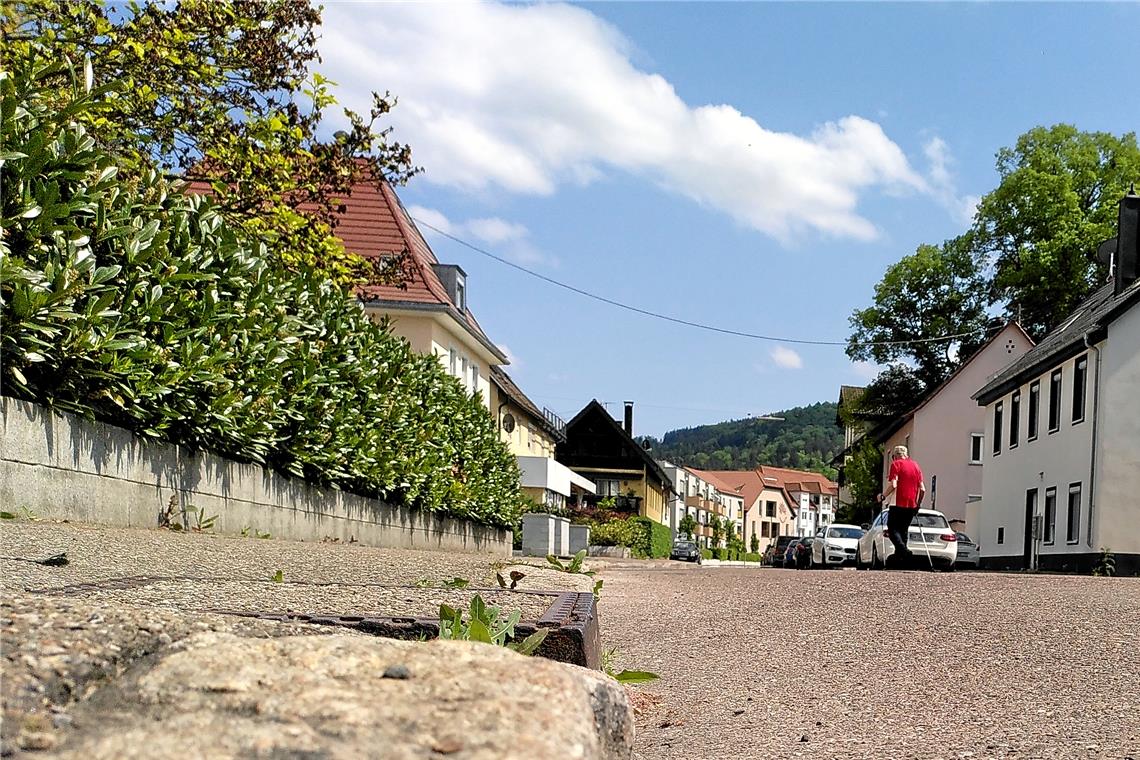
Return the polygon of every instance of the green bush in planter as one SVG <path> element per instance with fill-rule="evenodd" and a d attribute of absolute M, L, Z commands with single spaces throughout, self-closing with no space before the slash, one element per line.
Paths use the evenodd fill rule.
<path fill-rule="evenodd" d="M 711 550 L 707 548 L 701 548 L 700 551 L 702 559 L 712 559 L 713 555 Z"/>
<path fill-rule="evenodd" d="M 744 555 L 744 560 L 747 562 L 756 562 L 758 563 L 762 561 L 762 555 L 758 553 L 754 552 L 749 552 Z"/>
<path fill-rule="evenodd" d="M 670 554 L 672 547 L 672 533 L 670 528 L 647 517 L 633 517 L 631 521 L 641 526 L 644 533 L 643 537 L 638 546 L 646 557 L 657 558 L 667 558 Z"/>

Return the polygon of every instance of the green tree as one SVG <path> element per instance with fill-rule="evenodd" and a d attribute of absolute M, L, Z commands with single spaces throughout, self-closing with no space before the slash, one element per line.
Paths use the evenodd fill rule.
<path fill-rule="evenodd" d="M 310 69 L 319 60 L 316 31 L 320 22 L 320 9 L 300 0 L 183 0 L 143 3 L 105 3 L 100 0 L 21 0 L 6 6 L 0 31 L 4 32 L 3 69 L 8 70 L 36 46 L 52 50 L 59 60 L 70 62 L 71 70 L 62 67 L 47 84 L 55 84 L 59 103 L 87 60 L 96 82 L 122 83 L 104 102 L 90 124 L 100 143 L 116 155 L 122 180 L 136 179 L 154 165 L 167 172 L 196 175 L 208 179 L 225 218 L 265 242 L 279 264 L 295 271 L 315 267 L 343 284 L 359 281 L 399 281 L 403 270 L 398 250 L 392 262 L 367 262 L 347 251 L 333 234 L 338 206 L 355 183 L 371 179 L 401 183 L 414 173 L 409 148 L 373 126 L 396 104 L 392 96 L 373 94 L 373 107 L 365 117 L 344 109 L 347 125 L 336 137 L 323 138 L 325 117 L 336 104 L 326 79 Z"/>
<path fill-rule="evenodd" d="M 1106 277 L 1106 269 L 1093 257 L 1100 242 L 1115 235 L 1119 199 L 1140 176 L 1140 149 L 1134 132 L 1118 136 L 1102 132 L 1084 132 L 1069 124 L 1060 124 L 1049 127 L 1037 127 L 1020 136 L 1013 148 L 1002 148 L 997 155 L 998 187 L 980 199 L 971 236 L 971 250 L 994 270 L 989 290 L 990 302 L 1003 305 L 1008 315 L 1017 318 L 1036 340 L 1066 317 Z"/>
<path fill-rule="evenodd" d="M 913 364 L 915 376 L 924 387 L 934 387 L 940 383 L 984 341 L 988 318 L 986 314 L 986 283 L 971 253 L 969 235 L 944 242 L 942 246 L 920 245 L 915 252 L 889 267 L 880 282 L 876 285 L 873 306 L 854 312 L 850 320 L 853 331 L 848 341 L 847 355 L 854 360 L 872 360 L 881 364 L 906 360 Z M 936 340 L 942 336 L 969 334 L 956 340 Z"/>
<path fill-rule="evenodd" d="M 686 537 L 687 539 L 692 540 L 694 531 L 696 527 L 697 523 L 694 517 L 690 514 L 686 513 L 679 522 L 678 527 L 678 532 Z"/>
<path fill-rule="evenodd" d="M 712 543 L 713 548 L 719 547 L 724 534 L 724 527 L 719 517 L 714 516 L 710 522 Z"/>
<path fill-rule="evenodd" d="M 879 511 L 880 507 L 876 497 L 882 490 L 882 470 L 883 462 L 881 449 L 871 440 L 865 438 L 854 446 L 851 456 L 844 468 L 845 484 L 851 495 L 851 504 L 842 506 L 837 516 L 839 521 L 856 524 L 870 522 Z"/>
<path fill-rule="evenodd" d="M 750 544 L 750 551 L 755 554 L 759 552 L 759 539 L 755 531 L 755 527 L 753 525 L 753 530 L 751 535 Z"/>

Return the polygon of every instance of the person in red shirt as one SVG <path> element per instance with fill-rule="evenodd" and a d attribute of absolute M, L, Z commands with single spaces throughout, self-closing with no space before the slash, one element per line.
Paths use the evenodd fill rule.
<path fill-rule="evenodd" d="M 890 506 L 887 523 L 887 537 L 895 547 L 896 564 L 909 567 L 912 563 L 913 554 L 908 548 L 907 543 L 910 524 L 916 515 L 925 495 L 925 488 L 922 471 L 917 462 L 910 458 L 907 447 L 900 445 L 893 448 L 891 456 L 892 460 L 888 476 L 889 485 L 885 492 L 880 495 L 880 501 L 886 503 L 894 494 L 894 504 Z"/>

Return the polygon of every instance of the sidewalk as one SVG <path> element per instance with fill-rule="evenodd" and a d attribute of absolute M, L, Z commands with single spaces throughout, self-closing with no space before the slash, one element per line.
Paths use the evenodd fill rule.
<path fill-rule="evenodd" d="M 167 757 L 182 753 L 240 756 L 259 753 L 262 741 L 281 751 L 310 752 L 329 757 L 368 755 L 366 744 L 379 741 L 393 747 L 393 757 L 541 757 L 545 747 L 521 740 L 524 728 L 548 743 L 580 743 L 585 757 L 627 757 L 633 734 L 624 690 L 601 673 L 468 642 L 398 642 L 336 627 L 220 615 L 205 610 L 437 616 L 440 602 L 464 608 L 477 591 L 488 602 L 534 619 L 548 602 L 533 594 L 512 594 L 499 588 L 496 574 L 522 573 L 519 591 L 591 591 L 595 579 L 542 567 L 542 560 L 501 560 L 493 556 L 365 547 L 358 544 L 310 543 L 163 531 L 7 520 L 0 524 L 0 586 L 4 589 L 0 627 L 3 649 L 4 752 L 43 749 L 90 757 L 122 757 L 127 749 L 99 726 L 114 722 L 141 742 L 134 756 Z M 191 720 L 158 745 L 146 738 L 148 722 L 165 713 L 167 699 L 197 701 L 201 710 L 231 712 L 245 734 L 218 738 L 208 752 L 198 726 Z M 278 675 L 331 669 L 327 675 L 341 690 L 345 704 L 316 721 L 304 695 L 284 683 L 275 691 Z M 244 701 L 210 697 L 211 691 L 232 674 L 243 672 Z M 413 660 L 421 664 L 411 678 L 385 678 L 371 666 L 387 658 L 406 670 Z M 459 739 L 452 728 L 457 708 L 488 718 Z M 33 562 L 66 552 L 68 565 L 44 566 Z M 268 711 L 263 719 L 244 720 L 251 701 Z M 359 662 L 347 672 L 329 664 L 343 659 Z M 295 733 L 265 728 L 293 720 Z M 475 673 L 491 680 L 482 686 L 466 682 Z M 184 678 L 189 662 L 204 681 Z M 373 724 L 394 725 L 404 728 L 380 734 Z M 530 704 L 529 719 L 508 705 Z M 470 583 L 465 589 L 443 586 L 457 578 Z M 563 717 L 547 715 L 549 704 L 558 704 Z M 269 708 L 291 702 L 297 713 Z"/>

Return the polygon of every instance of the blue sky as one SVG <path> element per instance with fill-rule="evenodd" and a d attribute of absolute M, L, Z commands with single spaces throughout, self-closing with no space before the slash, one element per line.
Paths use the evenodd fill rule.
<path fill-rule="evenodd" d="M 611 299 L 686 320 L 788 339 L 844 341 L 851 311 L 868 305 L 884 269 L 923 243 L 938 243 L 963 231 L 976 198 L 995 187 L 994 154 L 1031 127 L 1064 122 L 1119 134 L 1140 127 L 1134 54 L 1140 4 L 905 4 L 627 3 L 530 5 L 330 3 L 325 5 L 321 71 L 339 83 L 337 94 L 345 104 L 366 110 L 369 90 L 390 90 L 401 99 L 390 122 L 425 171 L 398 192 L 415 217 L 546 276 Z M 488 334 L 514 358 L 507 370 L 535 402 L 569 418 L 593 397 L 619 416 L 623 399 L 635 401 L 635 433 L 652 434 L 837 398 L 839 384 L 862 384 L 876 368 L 849 362 L 840 346 L 812 346 L 715 334 L 630 313 L 546 284 L 424 229 L 439 258 L 468 272 L 469 303 Z"/>

